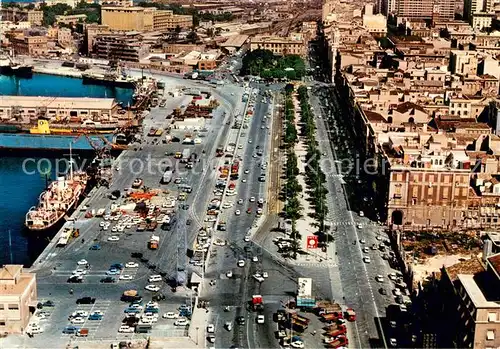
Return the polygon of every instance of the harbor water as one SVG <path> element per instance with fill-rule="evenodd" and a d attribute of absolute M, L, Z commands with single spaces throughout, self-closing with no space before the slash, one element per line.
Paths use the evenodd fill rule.
<path fill-rule="evenodd" d="M 0 250 L 0 264 L 11 263 L 29 265 L 35 260 L 48 243 L 55 232 L 49 232 L 41 234 L 29 231 L 24 226 L 25 215 L 29 208 L 37 204 L 39 195 L 46 187 L 48 177 L 51 181 L 57 176 L 56 167 L 62 172 L 65 168 L 61 165 L 67 162 L 60 159 L 69 159 L 69 154 L 60 152 L 30 153 L 18 153 L 9 152 L 0 154 Z M 130 102 L 133 93 L 132 89 L 124 89 L 91 85 L 83 85 L 80 79 L 40 74 L 34 74 L 32 79 L 0 76 L 0 95 L 56 96 L 67 97 L 79 97 L 114 98 L 126 105 Z M 82 154 L 76 154 L 74 160 L 79 163 L 89 162 L 93 154 L 86 153 Z"/>

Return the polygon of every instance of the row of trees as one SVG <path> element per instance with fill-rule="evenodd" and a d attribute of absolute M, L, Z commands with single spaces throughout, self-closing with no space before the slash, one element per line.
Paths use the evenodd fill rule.
<path fill-rule="evenodd" d="M 319 228 L 320 232 L 324 232 L 325 226 L 325 220 L 328 213 L 327 198 L 328 191 L 325 187 L 326 177 L 321 168 L 319 163 L 321 156 L 316 139 L 315 134 L 316 127 L 315 126 L 313 114 L 310 107 L 307 88 L 304 85 L 298 88 L 298 95 L 301 111 L 302 134 L 306 139 L 307 150 L 306 155 L 306 161 L 308 165 L 306 172 L 306 183 L 311 189 L 311 195 L 314 199 L 313 203 L 315 210 L 315 218 L 319 223 Z"/>
<path fill-rule="evenodd" d="M 263 49 L 258 49 L 247 53 L 242 60 L 242 65 L 241 74 L 259 76 L 265 79 L 281 79 L 285 78 L 292 80 L 300 79 L 305 75 L 306 71 L 304 61 L 298 54 L 279 56 L 274 55 L 272 51 Z"/>
<path fill-rule="evenodd" d="M 296 222 L 301 216 L 301 207 L 298 195 L 302 192 L 302 188 L 298 181 L 297 177 L 299 173 L 297 156 L 294 151 L 294 147 L 298 139 L 298 134 L 295 125 L 295 113 L 293 101 L 293 85 L 288 85 L 285 89 L 284 118 L 285 125 L 284 144 L 286 152 L 286 164 L 285 171 L 286 181 L 283 189 L 283 193 L 285 197 L 285 206 L 284 208 L 285 218 L 291 220 L 291 237 L 294 241 L 292 246 L 295 256 L 300 245 L 299 242 L 301 237 L 296 228 Z"/>

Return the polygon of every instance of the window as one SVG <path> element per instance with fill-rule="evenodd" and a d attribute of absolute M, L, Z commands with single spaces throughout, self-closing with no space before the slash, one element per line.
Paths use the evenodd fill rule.
<path fill-rule="evenodd" d="M 19 310 L 19 305 L 17 304 L 8 304 L 8 309 L 11 310 Z"/>
<path fill-rule="evenodd" d="M 0 310 L 4 310 L 4 304 L 0 304 Z"/>
<path fill-rule="evenodd" d="M 497 320 L 497 314 L 492 312 L 491 312 L 489 313 L 488 314 L 488 322 L 496 322 Z"/>
<path fill-rule="evenodd" d="M 494 340 L 495 338 L 495 331 L 493 330 L 488 330 L 487 332 L 486 339 L 489 340 Z"/>
<path fill-rule="evenodd" d="M 6 324 L 6 322 L 2 320 L 0 320 L 0 326 L 5 326 Z"/>

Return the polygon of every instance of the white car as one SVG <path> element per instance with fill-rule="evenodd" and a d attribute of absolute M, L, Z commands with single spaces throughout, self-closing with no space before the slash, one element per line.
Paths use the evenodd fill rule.
<path fill-rule="evenodd" d="M 145 286 L 145 289 L 149 291 L 156 292 L 158 292 L 161 288 L 159 286 L 150 284 L 150 285 Z"/>
<path fill-rule="evenodd" d="M 130 262 L 126 263 L 125 267 L 128 268 L 138 268 L 139 266 L 139 264 L 135 262 Z"/>
<path fill-rule="evenodd" d="M 389 275 L 389 279 L 393 281 L 396 281 L 397 280 L 397 276 L 396 273 L 390 273 Z"/>
<path fill-rule="evenodd" d="M 82 259 L 78 261 L 77 264 L 80 265 L 86 265 L 89 263 L 84 259 Z"/>
<path fill-rule="evenodd" d="M 266 278 L 270 277 L 269 276 L 268 272 L 263 272 L 262 275 L 262 277 Z"/>
<path fill-rule="evenodd" d="M 71 323 L 74 324 L 81 324 L 85 323 L 85 319 L 81 317 L 78 317 L 71 319 Z"/>
<path fill-rule="evenodd" d="M 255 273 L 253 276 L 254 279 L 261 283 L 262 282 L 266 281 L 265 280 L 259 273 Z"/>
<path fill-rule="evenodd" d="M 250 143 L 251 145 L 252 141 L 251 138 L 250 140 L 249 138 L 248 143 Z"/>
<path fill-rule="evenodd" d="M 175 319 L 179 317 L 179 314 L 177 313 L 172 312 L 168 312 L 162 315 L 164 316 L 161 317 L 168 319 Z"/>
<path fill-rule="evenodd" d="M 263 204 L 264 202 L 265 201 L 261 198 L 259 198 L 258 201 L 259 204 Z"/>
<path fill-rule="evenodd" d="M 245 169 L 244 172 L 246 174 L 247 174 L 251 171 L 249 169 Z"/>
<path fill-rule="evenodd" d="M 390 341 L 390 346 L 395 347 L 397 347 L 397 340 L 394 338 L 390 338 L 389 343 Z"/>
<path fill-rule="evenodd" d="M 366 263 L 370 263 L 371 261 L 370 257 L 369 256 L 365 256 L 364 258 L 363 256 L 363 261 Z"/>
<path fill-rule="evenodd" d="M 257 323 L 259 324 L 263 324 L 265 323 L 265 319 L 264 315 L 258 315 L 257 318 Z"/>
<path fill-rule="evenodd" d="M 362 229 L 362 224 L 360 223 L 358 223 L 357 226 L 358 229 Z"/>
<path fill-rule="evenodd" d="M 232 278 L 233 274 L 232 271 L 228 271 L 226 274 L 226 277 L 231 278 Z"/>
<path fill-rule="evenodd" d="M 144 307 L 140 304 L 135 303 L 133 304 L 132 304 L 128 307 L 131 308 L 137 309 L 139 310 L 143 310 Z"/>
<path fill-rule="evenodd" d="M 381 275 L 377 275 L 375 279 L 376 279 L 377 282 L 382 282 L 384 281 L 384 277 Z"/>
<path fill-rule="evenodd" d="M 247 181 L 244 177 L 242 180 L 242 183 L 246 183 Z"/>
<path fill-rule="evenodd" d="M 87 273 L 87 271 L 83 269 L 77 269 L 73 271 L 72 274 L 75 275 L 86 275 Z"/>
<path fill-rule="evenodd" d="M 402 296 L 402 292 L 398 289 L 394 289 L 393 292 L 394 295 L 397 296 Z"/>
<path fill-rule="evenodd" d="M 236 214 L 237 216 L 241 214 L 241 211 L 240 210 L 236 210 L 235 212 L 235 216 Z"/>
<path fill-rule="evenodd" d="M 118 236 L 114 235 L 113 235 L 109 237 L 108 236 L 107 240 L 113 242 L 119 241 L 121 239 Z"/>
<path fill-rule="evenodd" d="M 366 240 L 364 239 L 360 239 L 360 243 L 363 244 L 367 243 L 366 242 Z"/>
<path fill-rule="evenodd" d="M 243 205 L 243 199 L 239 199 L 237 203 L 241 205 L 242 203 Z"/>
<path fill-rule="evenodd" d="M 360 217 L 364 217 L 364 212 L 363 211 L 359 211 L 359 215 Z"/>
<path fill-rule="evenodd" d="M 237 263 L 238 267 L 244 267 L 245 265 L 245 261 L 243 260 L 239 260 Z"/>
<path fill-rule="evenodd" d="M 207 327 L 207 333 L 214 333 L 215 331 L 215 326 L 213 324 L 209 324 Z"/>
<path fill-rule="evenodd" d="M 249 242 L 250 240 L 250 236 L 248 235 L 246 235 L 244 239 L 245 242 Z"/>
<path fill-rule="evenodd" d="M 258 262 L 259 260 L 257 256 L 253 256 L 252 261 L 254 262 Z"/>
<path fill-rule="evenodd" d="M 121 325 L 118 331 L 120 333 L 132 333 L 134 332 L 134 328 L 126 325 L 122 325 L 122 327 Z"/>
<path fill-rule="evenodd" d="M 132 280 L 133 278 L 132 276 L 127 274 L 124 274 L 119 276 L 119 280 Z"/>
<path fill-rule="evenodd" d="M 188 322 L 186 318 L 180 318 L 174 322 L 174 325 L 177 326 L 185 326 L 189 323 Z"/>
<path fill-rule="evenodd" d="M 82 318 L 86 318 L 88 316 L 88 312 L 81 310 L 80 311 L 76 311 L 71 314 L 70 317 L 71 318 L 77 318 L 81 317 Z"/>
<path fill-rule="evenodd" d="M 159 306 L 157 302 L 151 301 L 146 304 L 146 308 L 158 308 Z"/>
<path fill-rule="evenodd" d="M 251 202 L 255 202 L 255 197 L 251 196 L 253 197 L 250 197 L 249 201 Z"/>
<path fill-rule="evenodd" d="M 301 341 L 295 340 L 297 341 L 293 341 L 291 344 L 292 347 L 295 348 L 301 349 L 304 348 L 304 343 Z"/>

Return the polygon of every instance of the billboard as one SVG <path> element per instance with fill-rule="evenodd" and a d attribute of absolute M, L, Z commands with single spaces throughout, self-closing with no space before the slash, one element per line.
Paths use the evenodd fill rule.
<path fill-rule="evenodd" d="M 307 298 L 312 296 L 312 279 L 310 278 L 298 278 L 298 286 L 297 297 L 300 298 Z"/>

